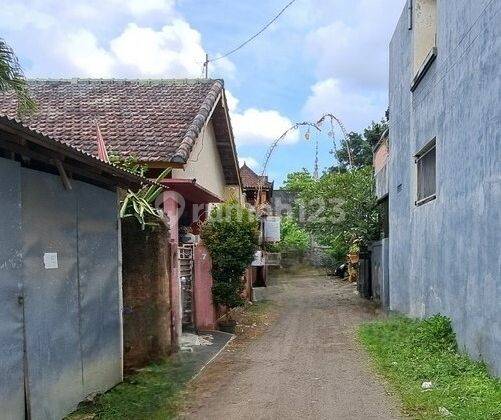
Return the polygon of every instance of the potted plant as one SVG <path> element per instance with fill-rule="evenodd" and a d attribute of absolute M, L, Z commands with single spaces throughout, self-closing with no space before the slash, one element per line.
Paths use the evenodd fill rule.
<path fill-rule="evenodd" d="M 359 241 L 355 240 L 350 246 L 349 248 L 348 257 L 351 264 L 355 264 L 359 262 L 359 258 L 360 248 Z"/>
<path fill-rule="evenodd" d="M 220 308 L 223 315 L 218 323 L 221 330 L 234 333 L 236 322 L 232 317 L 232 309 L 245 304 L 242 295 L 244 284 L 242 280 L 245 270 L 254 259 L 254 254 L 258 246 L 259 230 L 259 223 L 256 217 L 247 209 L 234 200 L 230 200 L 214 209 L 207 220 L 202 226 L 201 237 L 212 259 L 212 268 L 211 272 L 214 282 L 212 290 L 213 301 Z"/>

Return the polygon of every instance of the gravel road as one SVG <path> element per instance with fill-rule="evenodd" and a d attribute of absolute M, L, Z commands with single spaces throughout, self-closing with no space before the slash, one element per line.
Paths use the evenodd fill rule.
<path fill-rule="evenodd" d="M 194 385 L 189 404 L 182 417 L 188 419 L 384 419 L 399 419 L 398 402 L 387 393 L 381 380 L 374 374 L 367 356 L 356 341 L 355 328 L 360 322 L 377 318 L 377 312 L 370 302 L 364 301 L 355 294 L 355 286 L 341 281 L 313 274 L 283 275 L 275 277 L 268 289 L 269 298 L 277 303 L 280 315 L 264 334 L 245 345 L 228 350 L 204 372 Z"/>

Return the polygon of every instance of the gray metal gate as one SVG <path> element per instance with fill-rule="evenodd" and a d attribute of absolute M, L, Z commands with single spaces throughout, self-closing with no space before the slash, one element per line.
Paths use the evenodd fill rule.
<path fill-rule="evenodd" d="M 0 209 L 5 220 L 0 225 L 0 339 L 0 403 L 2 419 L 23 419 L 27 409 L 33 419 L 59 419 L 71 411 L 90 393 L 104 391 L 119 382 L 122 377 L 121 288 L 118 264 L 119 260 L 116 193 L 81 182 L 73 181 L 71 192 L 64 189 L 58 176 L 19 167 L 17 163 L 0 159 Z M 25 352 L 23 361 L 23 330 Z"/>
<path fill-rule="evenodd" d="M 183 327 L 188 328 L 193 327 L 194 322 L 193 303 L 193 285 L 194 283 L 193 278 L 194 256 L 194 245 L 188 244 L 180 245 L 178 249 L 179 253 L 178 262 L 179 260 L 179 274 L 181 286 L 182 320 Z"/>
<path fill-rule="evenodd" d="M 20 179 L 20 168 L 17 163 L 0 158 L 0 213 L 1 217 L 0 230 L 0 373 L 0 398 L 1 418 L 8 420 L 21 418 L 24 414 L 23 335 L 23 321 L 22 302 L 17 300 L 22 296 L 21 272 L 22 268 L 21 251 L 21 213 L 20 200 L 21 196 Z"/>
<path fill-rule="evenodd" d="M 74 190 L 66 192 L 57 176 L 22 168 L 22 213 L 24 302 L 27 367 L 30 412 L 33 419 L 52 419 L 59 418 L 70 411 L 83 395 L 81 367 L 81 346 L 79 336 L 77 242 L 76 200 Z M 47 260 L 51 255 L 54 260 L 51 265 Z"/>
<path fill-rule="evenodd" d="M 84 396 L 108 389 L 122 380 L 122 334 L 121 279 L 118 264 L 119 254 L 117 208 L 117 198 L 115 193 L 88 184 L 77 182 L 76 187 L 78 194 L 78 259 L 82 358 Z"/>
<path fill-rule="evenodd" d="M 373 243 L 371 249 L 372 253 L 371 268 L 372 273 L 373 295 L 374 299 L 378 300 L 384 308 L 389 308 L 389 268 L 388 264 L 389 252 L 389 238 Z"/>

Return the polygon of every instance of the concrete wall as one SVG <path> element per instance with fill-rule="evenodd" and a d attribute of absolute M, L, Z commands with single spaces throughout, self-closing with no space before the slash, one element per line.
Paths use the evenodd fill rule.
<path fill-rule="evenodd" d="M 495 374 L 501 375 L 501 266 L 500 259 L 501 227 L 501 179 L 500 96 L 501 86 L 500 55 L 501 1 L 467 0 L 439 1 L 437 15 L 437 58 L 413 93 L 409 90 L 413 76 L 413 30 L 408 30 L 407 5 L 398 24 L 390 46 L 390 139 L 389 188 L 390 246 L 390 304 L 392 309 L 418 317 L 442 313 L 452 318 L 460 346 L 476 358 L 484 359 Z M 437 170 L 437 199 L 416 207 L 415 153 L 436 136 Z"/>
<path fill-rule="evenodd" d="M 194 146 L 189 159 L 184 169 L 174 169 L 172 175 L 173 178 L 197 179 L 197 183 L 210 191 L 222 199 L 225 195 L 225 188 L 226 184 L 220 157 L 217 148 L 215 134 L 211 121 L 202 132 Z"/>

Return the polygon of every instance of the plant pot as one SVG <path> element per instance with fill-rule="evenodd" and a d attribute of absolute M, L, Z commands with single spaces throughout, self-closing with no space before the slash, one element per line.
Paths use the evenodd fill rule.
<path fill-rule="evenodd" d="M 348 254 L 349 259 L 352 264 L 354 264 L 358 263 L 360 258 L 358 253 L 356 254 Z"/>
<path fill-rule="evenodd" d="M 232 320 L 224 320 L 226 321 L 221 321 L 218 323 L 218 327 L 220 331 L 233 334 L 235 333 L 236 325 L 237 325 L 236 321 Z"/>

